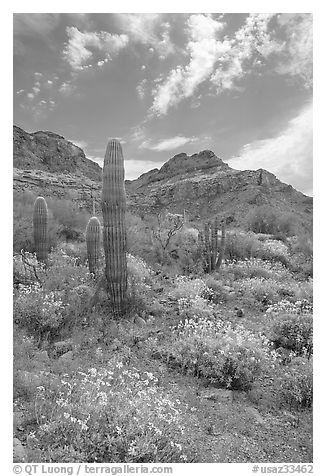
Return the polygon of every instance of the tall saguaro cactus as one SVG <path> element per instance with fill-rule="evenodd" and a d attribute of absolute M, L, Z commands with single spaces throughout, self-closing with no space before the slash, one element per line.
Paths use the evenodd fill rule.
<path fill-rule="evenodd" d="M 88 264 L 90 273 L 96 274 L 99 267 L 100 245 L 100 234 L 101 226 L 99 221 L 97 217 L 93 215 L 88 222 L 86 229 L 86 240 L 87 250 Z"/>
<path fill-rule="evenodd" d="M 33 222 L 33 229 L 34 243 L 36 252 L 37 260 L 45 264 L 46 266 L 48 259 L 48 239 L 47 235 L 48 229 L 48 210 L 46 202 L 43 197 L 38 197 L 34 203 Z"/>
<path fill-rule="evenodd" d="M 103 216 L 103 242 L 106 264 L 105 273 L 114 313 L 119 316 L 123 313 L 126 296 L 127 284 L 126 234 L 125 216 L 126 206 L 126 197 L 124 179 L 124 161 L 121 144 L 118 140 L 112 139 L 108 143 L 105 155 L 103 167 L 102 208 Z"/>

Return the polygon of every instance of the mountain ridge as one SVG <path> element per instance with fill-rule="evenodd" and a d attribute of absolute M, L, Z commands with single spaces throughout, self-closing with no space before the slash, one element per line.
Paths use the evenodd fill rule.
<path fill-rule="evenodd" d="M 226 217 L 229 223 L 241 224 L 250 209 L 264 205 L 268 205 L 276 209 L 281 213 L 293 213 L 306 227 L 311 225 L 313 199 L 296 190 L 290 185 L 283 183 L 273 174 L 264 169 L 240 171 L 232 168 L 212 151 L 204 150 L 189 156 L 184 153 L 177 154 L 164 163 L 160 169 L 156 168 L 142 174 L 135 180 L 125 180 L 128 210 L 139 215 L 156 214 L 163 209 L 175 213 L 187 213 L 189 219 L 196 221 L 216 216 Z M 58 134 L 47 131 L 39 131 L 30 134 L 14 125 L 14 190 L 19 193 L 25 190 L 30 190 L 37 194 L 46 196 L 53 195 L 59 198 L 68 197 L 80 206 L 90 209 L 94 197 L 97 205 L 97 211 L 100 212 L 101 176 L 101 167 L 86 157 L 82 149 Z"/>

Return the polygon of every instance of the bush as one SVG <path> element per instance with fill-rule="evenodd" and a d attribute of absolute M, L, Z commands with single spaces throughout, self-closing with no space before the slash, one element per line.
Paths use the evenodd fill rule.
<path fill-rule="evenodd" d="M 199 278 L 192 279 L 192 278 L 184 276 L 178 276 L 173 280 L 174 287 L 170 294 L 171 297 L 177 300 L 181 298 L 190 299 L 194 299 L 197 297 L 201 297 L 206 298 L 211 295 L 211 291 L 208 287 L 203 279 Z"/>
<path fill-rule="evenodd" d="M 313 396 L 313 364 L 312 359 L 308 360 L 305 358 L 299 357 L 295 357 L 290 364 L 282 368 L 282 371 L 278 372 L 278 376 L 275 382 L 275 388 L 280 399 L 280 404 L 284 403 L 290 406 L 290 409 L 310 408 L 312 406 Z"/>
<path fill-rule="evenodd" d="M 253 297 L 257 301 L 266 305 L 277 302 L 280 296 L 280 292 L 282 288 L 281 284 L 276 281 L 275 279 L 271 278 L 266 279 L 262 278 L 246 278 L 234 284 L 239 293 L 246 298 Z"/>
<path fill-rule="evenodd" d="M 242 233 L 228 232 L 226 239 L 226 244 L 225 251 L 224 255 L 226 260 L 234 261 L 248 259 L 255 256 L 257 250 L 261 245 L 260 241 L 254 236 L 246 233 Z"/>
<path fill-rule="evenodd" d="M 256 335 L 239 326 L 232 328 L 230 324 L 226 324 L 222 321 L 218 320 L 211 321 L 204 318 L 180 322 L 174 333 L 172 341 L 163 343 L 161 347 L 154 344 L 153 351 L 166 358 L 168 363 L 180 369 L 184 373 L 198 377 L 215 386 L 241 390 L 249 390 L 258 376 L 262 373 L 267 366 L 273 366 L 277 355 L 271 351 L 268 341 L 261 335 Z"/>
<path fill-rule="evenodd" d="M 36 404 L 39 426 L 34 434 L 35 447 L 42 451 L 42 462 L 102 462 L 121 463 L 127 461 L 131 463 L 172 463 L 194 461 L 195 455 L 185 449 L 190 433 L 187 429 L 190 418 L 185 419 L 186 404 L 174 399 L 173 395 L 164 393 L 158 386 L 158 381 L 153 374 L 128 367 L 113 358 L 113 362 L 108 362 L 105 368 L 92 368 L 85 372 L 78 372 L 71 379 L 63 378 L 58 392 L 40 386 Z"/>
<path fill-rule="evenodd" d="M 312 354 L 313 344 L 313 321 L 312 314 L 304 313 L 292 313 L 286 314 L 282 313 L 272 317 L 267 333 L 267 337 L 273 342 L 276 348 L 280 347 L 291 350 L 298 356 L 305 355 L 309 356 Z"/>
<path fill-rule="evenodd" d="M 14 301 L 14 320 L 15 324 L 24 329 L 31 335 L 37 338 L 39 345 L 42 340 L 50 338 L 57 330 L 64 319 L 63 312 L 65 306 L 62 300 L 62 293 L 53 291 L 47 292 L 42 291 L 39 284 L 27 286 L 20 285 L 19 289 L 19 294 Z"/>
<path fill-rule="evenodd" d="M 249 213 L 247 219 L 247 223 L 248 229 L 256 233 L 271 234 L 276 235 L 280 233 L 289 236 L 295 235 L 298 225 L 296 219 L 292 213 L 281 214 L 273 207 L 267 205 L 263 205 L 256 208 Z"/>

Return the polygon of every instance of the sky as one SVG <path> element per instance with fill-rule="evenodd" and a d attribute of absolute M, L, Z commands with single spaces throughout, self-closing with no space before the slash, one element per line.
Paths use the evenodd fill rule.
<path fill-rule="evenodd" d="M 121 141 L 125 159 L 126 178 L 133 179 L 153 168 L 158 168 L 171 157 L 182 152 L 193 154 L 205 149 L 211 150 L 232 167 L 240 170 L 265 168 L 307 195 L 312 195 L 312 14 L 222 13 L 153 13 L 149 14 L 107 13 L 15 13 L 13 32 L 13 113 L 14 123 L 29 132 L 47 130 L 58 133 L 82 148 L 87 157 L 102 164 L 108 139 L 115 137 Z"/>

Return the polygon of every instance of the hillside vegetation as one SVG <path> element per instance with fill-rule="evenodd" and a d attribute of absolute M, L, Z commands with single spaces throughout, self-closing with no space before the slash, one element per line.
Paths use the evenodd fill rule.
<path fill-rule="evenodd" d="M 312 462 L 312 237 L 296 223 L 296 217 L 279 213 L 267 204 L 258 205 L 241 228 L 227 222 L 224 259 L 220 269 L 207 272 L 207 261 L 197 233 L 204 231 L 205 219 L 190 223 L 186 216 L 162 212 L 140 216 L 129 212 L 126 217 L 128 282 L 127 308 L 123 317 L 115 317 L 107 292 L 101 284 L 105 265 L 102 245 L 98 273 L 89 273 L 84 230 L 91 214 L 70 200 L 48 199 L 48 262 L 46 267 L 36 259 L 32 225 L 35 193 L 14 196 L 14 448 L 16 461 L 45 462 Z"/>

